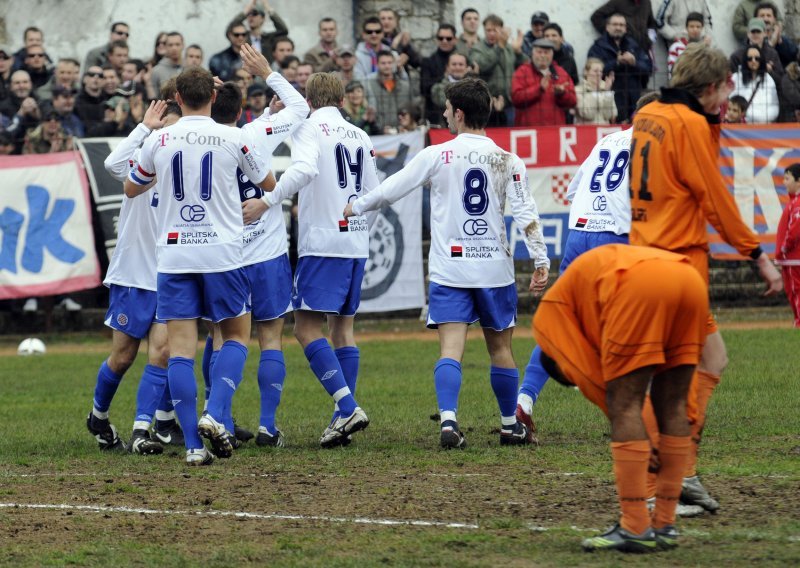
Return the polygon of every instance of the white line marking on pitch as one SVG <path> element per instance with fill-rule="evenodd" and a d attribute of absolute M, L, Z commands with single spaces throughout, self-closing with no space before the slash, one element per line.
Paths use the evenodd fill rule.
<path fill-rule="evenodd" d="M 285 520 L 316 521 L 373 525 L 397 526 L 434 527 L 470 529 L 479 529 L 478 524 L 460 523 L 453 523 L 419 520 L 403 520 L 337 517 L 254 513 L 231 511 L 206 511 L 166 510 L 123 507 L 117 507 L 59 504 L 30 504 L 0 503 L 0 508 L 14 508 L 82 511 L 100 513 L 130 513 L 141 514 L 231 517 L 264 520 Z"/>

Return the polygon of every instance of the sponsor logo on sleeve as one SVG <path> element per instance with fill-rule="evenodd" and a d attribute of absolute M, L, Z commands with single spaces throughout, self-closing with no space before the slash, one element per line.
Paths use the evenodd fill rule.
<path fill-rule="evenodd" d="M 273 130 L 272 126 L 268 126 L 264 128 L 267 135 L 271 135 L 273 134 Z"/>
<path fill-rule="evenodd" d="M 576 228 L 585 228 L 587 224 L 588 220 L 587 218 L 581 218 L 583 217 L 579 218 L 578 217 L 576 224 Z"/>
<path fill-rule="evenodd" d="M 460 245 L 452 245 L 451 248 L 451 258 L 462 258 L 463 256 L 463 247 Z"/>
<path fill-rule="evenodd" d="M 167 243 L 168 245 L 172 244 L 176 244 L 178 243 L 179 233 L 177 232 L 169 232 L 167 236 Z"/>
<path fill-rule="evenodd" d="M 247 155 L 249 151 L 248 147 L 245 144 L 241 149 L 241 151 L 243 155 Z"/>
<path fill-rule="evenodd" d="M 514 182 L 520 182 L 521 180 L 521 175 L 518 173 L 514 173 L 516 174 L 513 174 L 512 178 Z"/>

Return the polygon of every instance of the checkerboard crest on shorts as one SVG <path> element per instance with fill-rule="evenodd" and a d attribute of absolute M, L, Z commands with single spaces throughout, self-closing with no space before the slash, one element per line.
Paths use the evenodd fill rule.
<path fill-rule="evenodd" d="M 554 202 L 566 206 L 570 205 L 567 197 L 567 192 L 572 176 L 570 172 L 551 173 L 551 189 Z"/>

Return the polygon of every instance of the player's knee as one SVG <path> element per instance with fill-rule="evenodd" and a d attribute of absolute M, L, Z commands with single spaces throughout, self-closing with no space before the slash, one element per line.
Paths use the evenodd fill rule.
<path fill-rule="evenodd" d="M 120 350 L 112 353 L 109 357 L 107 363 L 113 372 L 120 375 L 125 374 L 132 365 L 135 360 L 136 355 L 136 351 L 125 349 L 127 350 Z"/>
<path fill-rule="evenodd" d="M 169 357 L 169 350 L 168 343 L 166 343 L 155 345 L 150 345 L 148 352 L 148 360 L 149 364 L 162 368 L 167 368 Z"/>

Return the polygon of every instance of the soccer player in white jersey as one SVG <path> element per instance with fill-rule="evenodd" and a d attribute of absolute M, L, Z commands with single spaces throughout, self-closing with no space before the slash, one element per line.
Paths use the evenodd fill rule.
<path fill-rule="evenodd" d="M 244 237 L 244 267 L 251 286 L 252 319 L 256 322 L 257 333 L 261 352 L 257 375 L 261 401 L 261 412 L 256 443 L 261 446 L 284 446 L 283 434 L 275 427 L 275 414 L 280 402 L 286 372 L 282 348 L 282 334 L 285 314 L 291 311 L 292 276 L 288 253 L 285 223 L 281 207 L 269 208 L 261 217 L 245 224 Z M 261 154 L 269 165 L 273 151 L 301 124 L 309 112 L 309 107 L 302 95 L 280 74 L 272 71 L 266 57 L 248 45 L 243 45 L 241 53 L 244 69 L 253 75 L 262 77 L 282 102 L 283 108 L 273 113 L 266 112 L 254 121 L 241 128 L 251 134 Z M 218 88 L 211 116 L 219 123 L 235 126 L 241 114 L 241 92 L 235 83 L 229 82 Z M 238 171 L 238 185 L 244 215 L 254 208 L 263 211 L 263 190 L 251 182 L 242 172 Z M 229 407 L 224 418 L 227 431 L 234 434 L 234 423 Z M 215 323 L 215 349 L 222 343 Z M 235 436 L 230 440 L 234 446 L 238 445 Z"/>
<path fill-rule="evenodd" d="M 500 443 L 506 445 L 525 444 L 528 438 L 527 428 L 515 418 L 518 373 L 511 349 L 512 334 L 516 319 L 517 298 L 512 252 L 509 248 L 503 216 L 507 198 L 516 224 L 523 228 L 526 246 L 536 266 L 529 288 L 537 295 L 542 293 L 547 283 L 550 262 L 547 255 L 536 207 L 528 187 L 525 165 L 519 157 L 503 150 L 487 137 L 484 129 L 490 113 L 491 96 L 486 83 L 479 79 L 465 79 L 448 86 L 444 115 L 451 133 L 459 135 L 451 141 L 424 149 L 402 170 L 387 179 L 375 190 L 350 202 L 344 210 L 345 218 L 370 212 L 397 200 L 429 181 L 431 185 L 432 234 L 429 261 L 429 327 L 438 328 L 440 341 L 440 358 L 435 367 L 434 378 L 441 419 L 441 445 L 445 448 L 464 448 L 466 441 L 458 426 L 456 412 L 462 377 L 461 363 L 469 324 L 480 321 L 491 360 L 490 379 L 501 413 Z"/>
<path fill-rule="evenodd" d="M 142 199 L 123 198 L 119 215 L 117 243 L 104 282 L 109 289 L 109 306 L 104 323 L 112 329 L 112 351 L 98 371 L 92 410 L 87 419 L 87 427 L 103 450 L 122 450 L 126 448 L 108 417 L 109 407 L 123 376 L 134 362 L 142 339 L 148 339 L 148 363 L 145 367 L 138 387 L 136 420 L 129 450 L 137 454 L 161 454 L 164 448 L 151 438 L 149 430 L 152 419 L 166 386 L 168 350 L 166 325 L 156 318 L 156 260 L 155 256 L 157 191 L 153 186 Z M 145 113 L 143 122 L 109 154 L 104 163 L 106 170 L 116 179 L 123 183 L 137 160 L 140 146 L 152 131 L 177 121 L 180 117 L 180 108 L 174 107 L 171 111 L 165 102 L 153 102 Z"/>
<path fill-rule="evenodd" d="M 241 380 L 247 353 L 246 343 L 249 337 L 250 287 L 243 269 L 243 227 L 236 175 L 237 166 L 256 184 L 268 191 L 274 187 L 274 178 L 266 168 L 251 139 L 241 130 L 217 124 L 210 117 L 210 109 L 216 94 L 212 74 L 200 68 L 190 68 L 178 75 L 176 99 L 184 115 L 177 123 L 150 136 L 143 146 L 138 167 L 126 180 L 125 191 L 130 196 L 141 194 L 155 175 L 160 181 L 161 192 L 158 209 L 157 265 L 158 269 L 157 294 L 158 316 L 167 322 L 170 350 L 168 378 L 176 413 L 184 432 L 188 465 L 205 465 L 214 459 L 205 447 L 197 432 L 210 439 L 215 455 L 228 458 L 233 451 L 224 426 L 219 420 Z M 212 389 L 206 413 L 197 421 L 194 367 L 197 339 L 197 319 L 202 317 L 220 323 L 224 342 L 212 372 Z"/>
<path fill-rule="evenodd" d="M 261 205 L 253 203 L 245 222 L 260 215 L 265 208 L 280 204 L 282 200 L 299 191 L 298 215 L 299 227 L 298 251 L 299 259 L 294 278 L 292 302 L 295 313 L 295 334 L 315 375 L 334 400 L 336 409 L 330 425 L 324 431 L 320 441 L 323 448 L 349 444 L 351 434 L 367 427 L 370 420 L 354 399 L 359 363 L 359 354 L 353 335 L 354 316 L 359 305 L 365 264 L 369 254 L 368 222 L 363 216 L 344 221 L 340 215 L 343 206 L 350 200 L 379 185 L 372 143 L 366 133 L 343 119 L 339 110 L 344 94 L 341 82 L 331 74 L 314 73 L 306 83 L 306 99 L 311 109 L 311 116 L 293 133 L 292 164 L 283 174 L 274 192 L 265 195 Z M 327 314 L 335 353 L 321 331 Z"/>

